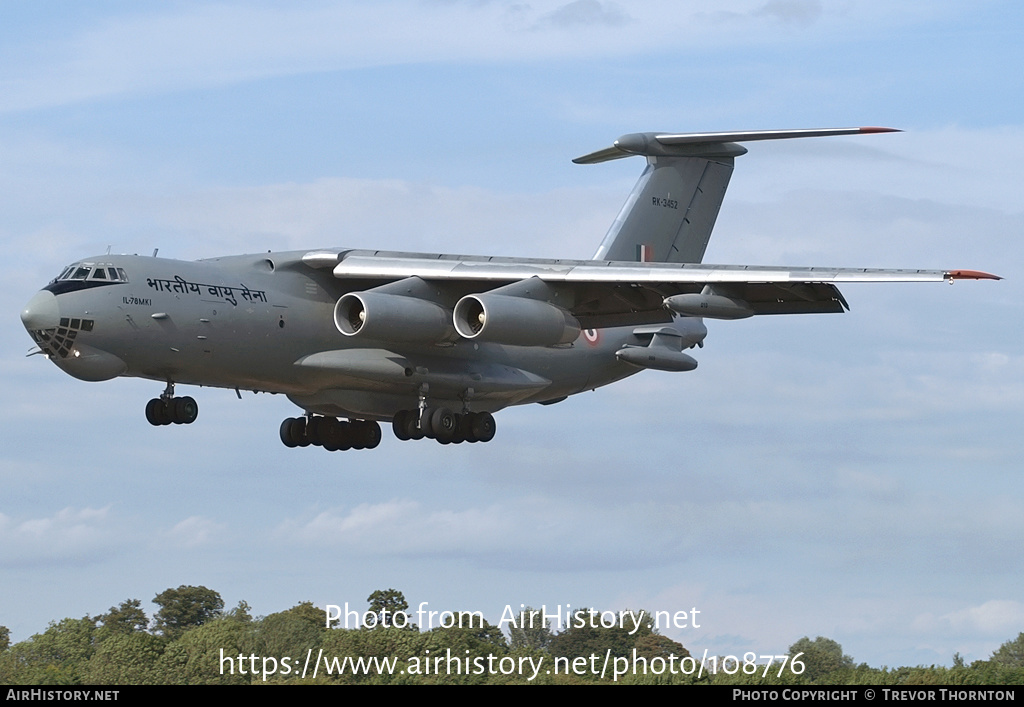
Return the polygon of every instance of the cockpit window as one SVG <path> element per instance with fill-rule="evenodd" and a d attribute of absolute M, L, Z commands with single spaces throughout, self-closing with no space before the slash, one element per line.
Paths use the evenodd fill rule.
<path fill-rule="evenodd" d="M 53 280 L 44 289 L 52 292 L 56 295 L 68 292 L 105 286 L 130 283 L 126 270 L 108 263 L 78 262 L 67 267 Z"/>
<path fill-rule="evenodd" d="M 129 279 L 124 269 L 114 267 L 108 264 L 76 263 L 66 268 L 53 282 L 59 282 L 71 280 L 100 280 L 115 283 L 128 283 Z"/>

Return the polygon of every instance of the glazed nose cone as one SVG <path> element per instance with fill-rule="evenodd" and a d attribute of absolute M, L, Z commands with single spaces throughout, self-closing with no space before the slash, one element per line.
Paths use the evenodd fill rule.
<path fill-rule="evenodd" d="M 32 297 L 21 313 L 21 319 L 27 330 L 32 331 L 52 329 L 58 326 L 60 318 L 58 304 L 55 296 L 49 291 L 41 290 Z"/>

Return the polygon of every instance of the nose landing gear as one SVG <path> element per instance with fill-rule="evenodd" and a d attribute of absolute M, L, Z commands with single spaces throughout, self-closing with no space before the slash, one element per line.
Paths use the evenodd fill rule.
<path fill-rule="evenodd" d="M 151 399 L 146 405 L 145 412 L 147 420 L 151 425 L 158 426 L 173 424 L 190 424 L 196 420 L 198 415 L 198 404 L 191 396 L 174 397 L 174 383 L 169 381 L 167 387 L 162 395 L 158 398 Z"/>

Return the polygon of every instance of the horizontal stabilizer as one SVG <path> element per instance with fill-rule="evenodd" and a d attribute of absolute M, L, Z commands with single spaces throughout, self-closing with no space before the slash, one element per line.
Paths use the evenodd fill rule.
<path fill-rule="evenodd" d="M 633 133 L 622 136 L 610 147 L 577 158 L 572 161 L 578 164 L 593 164 L 636 155 L 653 156 L 692 156 L 697 157 L 720 156 L 736 156 L 746 153 L 745 149 L 737 145 L 728 145 L 733 143 L 781 139 L 901 132 L 897 129 L 882 127 L 858 127 L 853 128 L 804 129 L 689 133 Z"/>

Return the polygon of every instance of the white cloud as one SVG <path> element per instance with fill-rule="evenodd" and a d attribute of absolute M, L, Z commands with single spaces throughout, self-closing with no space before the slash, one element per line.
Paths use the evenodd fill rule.
<path fill-rule="evenodd" d="M 322 511 L 311 518 L 296 518 L 284 522 L 277 533 L 282 542 L 299 544 L 304 547 L 343 548 L 359 554 L 377 557 L 434 558 L 462 558 L 479 567 L 504 567 L 511 561 L 520 568 L 571 570 L 617 567 L 647 567 L 664 564 L 667 556 L 661 551 L 677 538 L 678 528 L 662 528 L 663 539 L 648 535 L 649 551 L 638 552 L 634 541 L 638 533 L 647 534 L 665 518 L 653 519 L 651 506 L 645 499 L 633 500 L 612 510 L 578 499 L 564 504 L 546 495 L 505 499 L 486 506 L 459 509 L 431 506 L 410 499 L 395 499 L 381 503 L 362 503 L 353 508 Z"/>
<path fill-rule="evenodd" d="M 227 525 L 199 516 L 191 516 L 174 525 L 171 529 L 163 533 L 164 540 L 171 545 L 186 548 L 194 548 L 211 544 L 223 537 Z"/>
<path fill-rule="evenodd" d="M 883 3 L 861 3 L 823 11 L 810 0 L 737 0 L 680 4 L 663 0 L 630 5 L 629 16 L 614 3 L 583 0 L 568 3 L 552 0 L 529 3 L 423 3 L 395 0 L 378 3 L 316 3 L 285 7 L 233 3 L 161 5 L 103 19 L 69 37 L 57 38 L 41 45 L 7 47 L 0 77 L 0 112 L 51 106 L 127 93 L 177 90 L 300 73 L 343 70 L 414 62 L 510 60 L 531 62 L 558 57 L 603 57 L 678 46 L 735 46 L 793 41 L 770 31 L 781 20 L 795 25 L 822 24 L 824 33 L 841 38 L 850 26 L 897 25 L 931 15 L 960 12 L 958 5 L 898 10 Z M 820 11 L 835 22 L 813 23 Z"/>
<path fill-rule="evenodd" d="M 618 6 L 612 3 L 595 0 L 574 0 L 570 2 L 544 14 L 539 20 L 537 26 L 549 25 L 563 29 L 596 25 L 605 25 L 613 27 L 618 27 L 626 24 L 633 19 Z"/>
<path fill-rule="evenodd" d="M 58 562 L 90 562 L 99 554 L 108 552 L 115 542 L 115 531 L 113 521 L 109 516 L 110 505 L 99 509 L 89 507 L 78 509 L 70 506 L 50 516 L 18 520 L 0 512 L 0 563 L 11 566 L 48 564 Z"/>
<path fill-rule="evenodd" d="M 1014 600 L 1001 600 L 993 599 L 979 605 L 966 607 L 937 617 L 931 614 L 922 614 L 914 620 L 914 628 L 920 630 L 933 630 L 937 624 L 958 635 L 970 635 L 979 633 L 996 638 L 1012 639 L 1024 624 L 1024 603 Z"/>
<path fill-rule="evenodd" d="M 753 14 L 771 17 L 785 23 L 793 23 L 799 25 L 808 25 L 819 19 L 823 13 L 822 3 L 818 0 L 770 0 Z"/>

